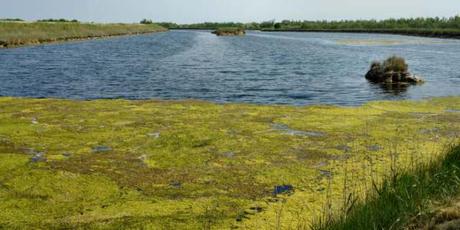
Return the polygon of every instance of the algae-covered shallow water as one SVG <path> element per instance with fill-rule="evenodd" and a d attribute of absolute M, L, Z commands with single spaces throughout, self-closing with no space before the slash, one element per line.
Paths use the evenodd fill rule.
<path fill-rule="evenodd" d="M 385 99 L 417 99 L 435 96 L 457 95 L 460 82 L 460 41 L 392 35 L 321 33 L 272 33 L 250 32 L 244 37 L 218 37 L 207 31 L 174 31 L 166 33 L 110 39 L 0 50 L 0 96 L 50 97 L 79 99 L 112 98 L 143 99 L 151 98 L 174 99 L 196 98 L 219 102 L 245 102 L 265 104 L 326 104 L 357 105 L 367 101 Z M 396 87 L 384 88 L 370 84 L 363 77 L 372 60 L 385 58 L 393 54 L 405 57 L 414 73 L 421 75 L 428 81 L 425 85 L 404 89 Z"/>
<path fill-rule="evenodd" d="M 0 228 L 13 229 L 281 229 L 307 229 L 315 219 L 340 209 L 350 199 L 360 198 L 386 176 L 415 168 L 442 154 L 445 145 L 459 140 L 460 132 L 460 97 L 439 98 L 423 101 L 376 101 L 357 107 L 317 106 L 276 106 L 241 104 L 218 104 L 200 101 L 108 100 L 85 101 L 53 99 L 31 99 L 0 97 Z"/>

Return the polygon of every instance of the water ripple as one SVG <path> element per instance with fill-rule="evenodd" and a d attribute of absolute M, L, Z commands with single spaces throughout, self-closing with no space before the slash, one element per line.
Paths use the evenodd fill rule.
<path fill-rule="evenodd" d="M 206 31 L 174 31 L 166 33 L 80 42 L 0 50 L 0 95 L 5 96 L 73 98 L 79 99 L 114 98 L 141 99 L 157 98 L 168 99 L 201 99 L 219 102 L 244 102 L 266 104 L 284 104 L 303 105 L 317 103 L 348 105 L 357 105 L 370 100 L 390 99 L 416 99 L 433 96 L 459 95 L 458 86 L 460 79 L 460 42 L 455 40 L 444 40 L 393 35 L 321 33 L 272 33 L 250 32 L 244 37 L 217 37 Z M 363 76 L 372 60 L 381 59 L 394 54 L 404 56 L 408 61 L 414 73 L 422 75 L 428 82 L 424 85 L 403 89 L 383 87 L 367 83 Z M 358 45 L 341 44 L 340 41 L 373 41 L 396 41 L 385 45 L 368 45 L 362 42 Z"/>

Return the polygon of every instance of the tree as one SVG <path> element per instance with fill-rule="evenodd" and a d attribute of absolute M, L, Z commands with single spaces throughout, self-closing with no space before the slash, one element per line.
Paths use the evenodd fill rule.
<path fill-rule="evenodd" d="M 152 20 L 144 19 L 140 21 L 140 24 L 153 24 L 153 21 Z"/>

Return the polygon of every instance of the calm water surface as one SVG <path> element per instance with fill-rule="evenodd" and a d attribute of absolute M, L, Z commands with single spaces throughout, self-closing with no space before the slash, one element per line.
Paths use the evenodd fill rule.
<path fill-rule="evenodd" d="M 206 31 L 171 31 L 173 32 L 130 37 L 0 50 L 0 96 L 46 97 L 81 99 L 112 98 L 145 99 L 153 98 L 166 99 L 201 99 L 219 102 L 243 102 L 267 104 L 292 104 L 296 105 L 319 104 L 358 105 L 370 100 L 393 99 L 418 99 L 436 96 L 460 95 L 460 41 L 390 35 L 327 33 L 272 33 L 250 32 L 244 37 L 217 37 Z M 428 81 L 423 85 L 404 88 L 379 86 L 368 83 L 363 77 L 372 60 L 382 59 L 394 54 L 405 57 L 413 73 L 421 75 Z"/>

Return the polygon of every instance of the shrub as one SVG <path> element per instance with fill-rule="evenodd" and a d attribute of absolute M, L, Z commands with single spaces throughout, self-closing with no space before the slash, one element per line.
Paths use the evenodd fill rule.
<path fill-rule="evenodd" d="M 384 61 L 383 64 L 384 72 L 391 72 L 389 71 L 398 72 L 407 72 L 408 70 L 408 66 L 405 61 L 405 59 L 400 57 L 394 56 L 392 56 Z"/>
<path fill-rule="evenodd" d="M 275 29 L 281 29 L 281 23 L 276 23 L 274 26 Z"/>
<path fill-rule="evenodd" d="M 144 19 L 140 21 L 140 24 L 153 24 L 153 21 L 152 20 Z"/>

